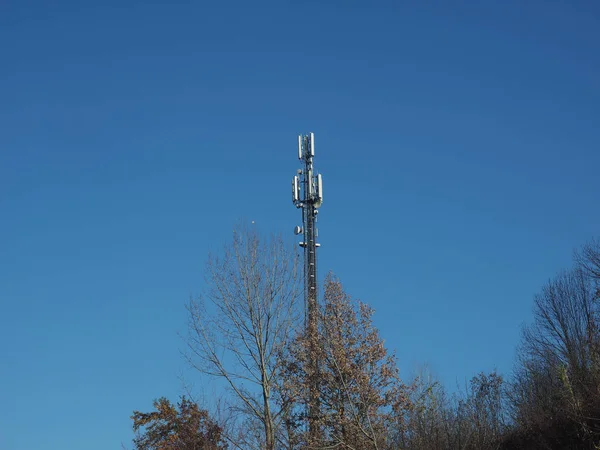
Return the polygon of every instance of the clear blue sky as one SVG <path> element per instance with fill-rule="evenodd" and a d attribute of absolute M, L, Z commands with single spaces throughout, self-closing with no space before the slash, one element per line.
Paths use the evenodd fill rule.
<path fill-rule="evenodd" d="M 193 378 L 178 353 L 183 344 L 176 334 L 185 330 L 184 301 L 203 290 L 202 272 L 207 252 L 226 242 L 237 219 L 254 220 L 261 231 L 290 234 L 301 218 L 291 203 L 289 182 L 296 169 L 296 134 L 316 132 L 317 167 L 324 175 L 325 201 L 320 214 L 320 271 L 335 270 L 351 294 L 375 306 L 375 319 L 389 347 L 396 348 L 402 373 L 407 376 L 424 362 L 450 387 L 481 370 L 510 371 L 521 324 L 531 317 L 532 296 L 549 277 L 570 264 L 571 251 L 598 232 L 600 181 L 600 5 L 594 1 L 406 1 L 308 0 L 189 2 L 3 0 L 0 9 L 0 445 L 3 450 L 118 448 L 131 440 L 131 410 L 149 409 L 153 398 L 164 395 L 174 399 L 181 390 L 180 373 Z"/>

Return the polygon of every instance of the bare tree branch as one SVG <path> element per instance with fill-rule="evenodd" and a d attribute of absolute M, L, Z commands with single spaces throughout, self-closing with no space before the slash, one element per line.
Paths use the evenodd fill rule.
<path fill-rule="evenodd" d="M 202 297 L 188 304 L 189 327 L 187 359 L 192 367 L 205 374 L 223 379 L 248 414 L 245 420 L 255 420 L 262 425 L 262 447 L 268 450 L 275 448 L 277 430 L 281 425 L 281 412 L 273 398 L 273 393 L 278 361 L 276 357 L 280 348 L 285 345 L 297 323 L 300 316 L 297 309 L 301 292 L 297 257 L 294 252 L 287 250 L 280 238 L 272 238 L 266 241 L 261 240 L 256 232 L 246 227 L 239 227 L 234 233 L 232 243 L 226 247 L 220 256 L 210 255 L 207 265 L 206 276 L 207 290 Z M 242 438 L 227 436 L 231 442 Z"/>

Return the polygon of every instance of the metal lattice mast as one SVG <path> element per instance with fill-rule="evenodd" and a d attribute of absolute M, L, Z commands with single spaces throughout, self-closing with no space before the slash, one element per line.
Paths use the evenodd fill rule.
<path fill-rule="evenodd" d="M 312 444 L 316 443 L 320 434 L 317 421 L 320 414 L 318 373 L 319 369 L 319 363 L 316 357 L 317 351 L 312 347 L 318 345 L 317 339 L 318 315 L 317 257 L 316 250 L 319 246 L 316 240 L 318 236 L 316 225 L 318 210 L 323 200 L 322 178 L 320 174 L 316 175 L 313 168 L 314 148 L 314 132 L 307 135 L 298 136 L 298 157 L 303 163 L 303 168 L 298 170 L 298 174 L 292 179 L 292 187 L 293 201 L 296 207 L 302 209 L 303 227 L 295 227 L 295 234 L 303 234 L 303 240 L 300 244 L 304 249 L 305 309 L 305 318 L 306 334 L 309 341 L 310 348 L 308 377 L 309 387 L 308 409 L 309 437 Z"/>

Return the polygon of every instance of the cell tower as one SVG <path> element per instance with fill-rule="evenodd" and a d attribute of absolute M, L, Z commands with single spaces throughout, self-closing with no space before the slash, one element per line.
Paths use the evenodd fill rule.
<path fill-rule="evenodd" d="M 297 226 L 294 231 L 296 235 L 303 234 L 303 241 L 298 244 L 304 249 L 305 298 L 307 328 L 316 318 L 315 314 L 317 302 L 317 294 L 316 249 L 321 245 L 316 242 L 318 235 L 316 225 L 318 210 L 323 201 L 322 175 L 314 173 L 313 165 L 314 151 L 314 132 L 308 135 L 298 136 L 298 158 L 303 161 L 304 166 L 292 180 L 292 193 L 295 206 L 302 209 L 302 227 Z"/>
<path fill-rule="evenodd" d="M 317 260 L 316 249 L 321 245 L 316 242 L 318 235 L 316 225 L 318 210 L 323 201 L 323 186 L 321 174 L 314 174 L 313 159 L 315 154 L 314 147 L 314 132 L 307 135 L 298 135 L 298 157 L 303 163 L 303 168 L 299 169 L 292 181 L 292 193 L 295 206 L 302 209 L 302 227 L 297 226 L 294 231 L 296 235 L 303 234 L 303 240 L 299 243 L 304 249 L 305 310 L 305 317 L 306 333 L 312 346 L 316 344 L 318 320 L 317 285 Z M 316 422 L 320 412 L 318 375 L 319 363 L 314 356 L 317 352 L 309 351 L 312 358 L 309 362 L 309 391 L 308 408 L 309 438 L 313 444 L 318 440 L 319 432 Z"/>

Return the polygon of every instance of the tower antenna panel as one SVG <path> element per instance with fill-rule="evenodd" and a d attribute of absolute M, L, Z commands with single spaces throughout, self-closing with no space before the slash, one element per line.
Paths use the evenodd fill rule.
<path fill-rule="evenodd" d="M 294 176 L 292 182 L 292 188 L 293 202 L 295 203 L 299 201 L 299 183 L 298 176 Z"/>
<path fill-rule="evenodd" d="M 320 207 L 323 201 L 323 188 L 322 175 L 318 173 L 317 178 L 317 200 L 315 204 L 316 207 Z"/>

